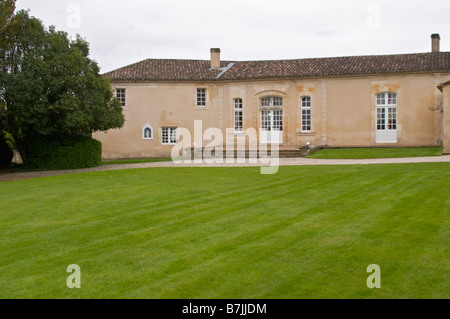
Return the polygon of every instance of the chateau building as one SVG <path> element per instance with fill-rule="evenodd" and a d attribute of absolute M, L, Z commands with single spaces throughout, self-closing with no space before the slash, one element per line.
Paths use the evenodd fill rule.
<path fill-rule="evenodd" d="M 172 148 L 178 141 L 178 128 L 186 128 L 194 134 L 194 121 L 201 120 L 203 129 L 219 128 L 227 138 L 246 135 L 249 129 L 254 129 L 259 143 L 278 143 L 281 149 L 294 149 L 307 145 L 338 147 L 369 147 L 384 146 L 407 147 L 444 145 L 444 153 L 450 153 L 450 52 L 440 52 L 439 46 L 440 38 L 438 34 L 432 34 L 432 52 L 407 54 L 258 61 L 221 61 L 220 49 L 211 49 L 211 60 L 149 59 L 103 74 L 111 80 L 111 85 L 122 105 L 126 123 L 123 128 L 106 132 L 95 133 L 94 137 L 102 142 L 104 159 L 121 158 L 170 157 Z"/>

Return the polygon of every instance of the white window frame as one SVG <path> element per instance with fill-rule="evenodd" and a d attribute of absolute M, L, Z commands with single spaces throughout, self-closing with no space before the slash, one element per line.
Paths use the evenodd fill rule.
<path fill-rule="evenodd" d="M 273 131 L 282 132 L 283 130 L 283 110 L 262 110 L 261 113 L 261 130 L 267 132 Z"/>
<path fill-rule="evenodd" d="M 277 96 L 267 96 L 260 99 L 261 119 L 260 127 L 262 131 L 268 132 L 271 131 L 283 132 L 284 120 L 283 115 L 284 117 L 283 106 L 284 101 L 283 97 Z"/>
<path fill-rule="evenodd" d="M 397 99 L 397 94 L 393 92 L 385 92 L 376 94 L 376 131 L 397 131 L 398 125 Z"/>
<path fill-rule="evenodd" d="M 207 89 L 205 88 L 197 88 L 196 93 L 196 106 L 199 107 L 203 108 L 207 106 Z"/>
<path fill-rule="evenodd" d="M 260 106 L 263 107 L 283 107 L 283 99 L 282 97 L 274 96 L 267 96 L 269 97 L 264 97 L 260 99 Z"/>
<path fill-rule="evenodd" d="M 243 100 L 240 98 L 235 98 L 233 101 L 234 117 L 233 115 L 234 128 L 234 132 L 237 133 L 241 133 L 244 131 L 243 126 Z"/>
<path fill-rule="evenodd" d="M 119 101 L 123 109 L 124 108 L 126 107 L 126 89 L 124 88 L 115 88 L 115 95 L 116 97 Z M 120 94 L 119 92 L 120 90 Z"/>
<path fill-rule="evenodd" d="M 312 100 L 310 96 L 303 96 L 301 99 L 301 132 L 306 133 L 307 133 L 311 132 L 312 128 L 312 114 L 311 110 Z"/>
<path fill-rule="evenodd" d="M 142 140 L 153 140 L 154 138 L 154 131 L 152 127 L 149 123 L 145 123 L 147 124 L 142 128 Z M 146 132 L 149 128 L 150 132 L 150 137 L 146 137 Z"/>
<path fill-rule="evenodd" d="M 161 143 L 164 145 L 173 145 L 177 144 L 178 136 L 178 132 L 177 127 L 162 127 L 161 130 Z M 167 133 L 164 132 L 167 131 Z"/>

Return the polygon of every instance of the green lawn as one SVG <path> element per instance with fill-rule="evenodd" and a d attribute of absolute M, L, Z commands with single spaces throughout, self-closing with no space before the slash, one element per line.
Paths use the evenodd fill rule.
<path fill-rule="evenodd" d="M 395 158 L 410 157 L 433 156 L 438 156 L 442 155 L 443 149 L 442 147 L 422 147 L 420 148 L 353 148 L 331 149 L 326 149 L 320 150 L 308 156 L 308 158 L 327 159 L 359 159 L 382 158 Z"/>
<path fill-rule="evenodd" d="M 23 181 L 0 183 L 0 298 L 429 298 L 449 298 L 450 243 L 449 214 L 450 163 L 383 165 L 282 167 L 276 175 L 259 175 L 259 168 L 151 168 L 59 176 Z M 370 263 L 381 266 L 381 289 L 368 289 L 366 268 Z M 77 263 L 81 268 L 81 289 L 68 289 L 66 267 Z"/>

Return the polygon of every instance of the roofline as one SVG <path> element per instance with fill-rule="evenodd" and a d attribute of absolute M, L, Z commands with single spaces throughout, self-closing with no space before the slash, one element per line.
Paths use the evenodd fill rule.
<path fill-rule="evenodd" d="M 359 78 L 371 76 L 400 75 L 411 75 L 416 74 L 421 75 L 425 74 L 448 73 L 450 74 L 450 70 L 446 69 L 440 70 L 418 71 L 381 72 L 377 73 L 346 74 L 334 75 L 325 75 L 293 77 L 272 77 L 250 78 L 231 79 L 221 80 L 220 78 L 216 79 L 196 80 L 136 80 L 116 79 L 106 78 L 110 79 L 110 83 L 168 83 L 166 84 L 175 83 L 183 84 L 194 83 L 230 83 L 256 81 L 260 82 L 265 81 L 290 81 L 295 80 L 318 79 L 335 79 L 352 77 L 350 78 Z M 437 86 L 442 86 L 450 85 L 450 81 Z"/>
<path fill-rule="evenodd" d="M 339 56 L 317 57 L 300 58 L 284 59 L 273 59 L 251 60 L 225 60 L 220 62 L 228 64 L 231 63 L 244 63 L 259 62 L 257 63 L 266 62 L 280 62 L 284 61 L 289 62 L 295 61 L 316 60 L 342 59 L 355 58 L 362 58 L 385 57 L 399 56 L 418 55 L 433 54 L 437 53 L 440 54 L 445 53 L 449 54 L 450 51 L 441 51 L 437 52 L 428 52 L 406 53 L 387 54 L 373 55 L 355 55 Z M 106 72 L 101 75 L 103 75 L 123 69 L 149 60 L 156 61 L 175 61 L 198 62 L 210 62 L 210 60 L 202 59 L 187 59 L 165 58 L 148 58 L 143 60 L 123 66 L 113 70 Z"/>

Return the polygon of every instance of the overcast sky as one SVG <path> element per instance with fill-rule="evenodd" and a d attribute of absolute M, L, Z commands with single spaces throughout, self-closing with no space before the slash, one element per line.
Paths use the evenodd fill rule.
<path fill-rule="evenodd" d="M 17 0 L 17 9 L 30 9 L 32 15 L 42 20 L 46 26 L 52 25 L 73 35 L 79 34 L 91 44 L 91 58 L 99 63 L 102 73 L 149 58 L 210 59 L 210 48 L 220 48 L 222 60 L 247 60 L 292 59 L 302 58 L 427 52 L 431 50 L 431 33 L 441 33 L 441 51 L 450 51 L 450 0 L 311 0 L 307 1 L 297 0 L 150 0 Z"/>

